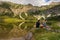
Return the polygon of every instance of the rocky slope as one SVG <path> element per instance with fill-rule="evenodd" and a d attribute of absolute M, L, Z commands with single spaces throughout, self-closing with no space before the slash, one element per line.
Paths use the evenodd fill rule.
<path fill-rule="evenodd" d="M 55 3 L 51 3 L 52 5 L 40 6 L 42 7 L 32 6 L 31 4 L 25 5 L 17 4 L 9 2 L 0 2 L 0 15 L 6 15 L 14 17 L 18 15 L 22 15 L 19 13 L 25 13 L 26 16 L 26 12 L 28 14 L 36 15 L 34 14 L 42 14 L 42 13 L 46 15 L 47 14 L 51 14 L 49 13 L 54 14 L 59 14 L 60 13 L 59 9 L 60 11 L 60 3 Z M 52 4 L 56 4 L 54 5 Z"/>

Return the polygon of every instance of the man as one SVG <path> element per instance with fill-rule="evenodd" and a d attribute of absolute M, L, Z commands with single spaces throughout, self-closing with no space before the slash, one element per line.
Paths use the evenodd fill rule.
<path fill-rule="evenodd" d="M 36 23 L 36 28 L 39 28 L 40 26 L 40 21 L 39 19 Z"/>

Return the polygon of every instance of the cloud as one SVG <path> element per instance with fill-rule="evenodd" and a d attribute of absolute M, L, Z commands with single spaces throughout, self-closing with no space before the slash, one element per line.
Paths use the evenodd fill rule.
<path fill-rule="evenodd" d="M 45 0 L 45 2 L 49 2 L 51 0 Z"/>
<path fill-rule="evenodd" d="M 31 4 L 35 6 L 47 5 L 48 5 L 52 2 L 59 2 L 60 0 L 0 0 L 1 1 L 8 1 L 20 4 L 26 4 L 24 5 L 29 4 Z"/>

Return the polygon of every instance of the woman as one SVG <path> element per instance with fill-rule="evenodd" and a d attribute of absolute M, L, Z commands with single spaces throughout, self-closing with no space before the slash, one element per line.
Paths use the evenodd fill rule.
<path fill-rule="evenodd" d="M 45 29 L 46 27 L 46 30 L 51 30 L 51 28 L 45 23 L 48 21 L 45 20 L 44 19 L 42 24 Z"/>

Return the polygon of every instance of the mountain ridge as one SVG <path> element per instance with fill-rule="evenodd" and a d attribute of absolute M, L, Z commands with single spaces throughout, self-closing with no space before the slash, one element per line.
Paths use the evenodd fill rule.
<path fill-rule="evenodd" d="M 11 15 L 13 14 L 15 16 L 19 15 L 20 13 L 23 13 L 23 12 L 26 13 L 28 12 L 31 11 L 32 15 L 33 13 L 36 14 L 36 13 L 39 13 L 40 14 L 41 12 L 46 14 L 47 13 L 48 14 L 48 13 L 51 13 L 51 11 L 59 12 L 60 13 L 59 10 L 60 9 L 60 4 L 57 5 L 46 5 L 46 6 L 41 6 L 41 7 L 38 7 L 38 6 L 32 6 L 31 4 L 28 4 L 28 5 L 15 4 L 15 3 L 11 3 L 11 2 L 3 2 L 0 4 L 0 8 L 2 8 L 0 9 L 0 15 L 1 13 L 4 14 L 4 13 L 7 13 L 7 14 L 9 13 Z M 10 10 L 8 11 L 8 10 Z M 9 12 L 9 11 L 11 11 Z M 11 13 L 13 13 L 11 14 Z M 59 7 L 58 6 L 59 6 Z M 57 10 L 56 10 L 57 9 Z M 31 10 L 32 10 L 32 11 Z M 8 12 L 8 13 L 7 13 Z M 53 12 L 52 12 L 53 13 Z"/>

